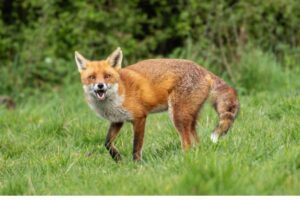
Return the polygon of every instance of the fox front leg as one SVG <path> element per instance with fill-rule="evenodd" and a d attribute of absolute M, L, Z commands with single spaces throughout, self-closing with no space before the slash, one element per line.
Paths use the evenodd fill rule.
<path fill-rule="evenodd" d="M 123 124 L 123 122 L 119 122 L 121 123 L 111 123 L 106 137 L 105 146 L 106 148 L 109 152 L 111 156 L 116 162 L 121 160 L 121 156 L 117 149 L 116 148 L 113 143 L 119 133 L 121 128 L 122 128 Z"/>
<path fill-rule="evenodd" d="M 142 157 L 142 150 L 144 139 L 144 133 L 145 129 L 146 117 L 142 117 L 144 118 L 139 118 L 134 120 L 133 123 L 134 134 L 133 147 L 133 160 L 136 161 L 140 161 Z"/>

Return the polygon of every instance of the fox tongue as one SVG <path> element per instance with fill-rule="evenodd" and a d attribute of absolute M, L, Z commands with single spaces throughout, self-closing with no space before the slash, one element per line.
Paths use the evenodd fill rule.
<path fill-rule="evenodd" d="M 96 94 L 99 100 L 104 100 L 105 98 L 105 92 L 97 92 Z"/>

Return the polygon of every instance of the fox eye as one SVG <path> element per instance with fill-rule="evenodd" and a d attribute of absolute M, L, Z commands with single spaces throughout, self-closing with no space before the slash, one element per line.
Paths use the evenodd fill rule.
<path fill-rule="evenodd" d="M 105 73 L 104 78 L 107 79 L 111 78 L 111 74 L 106 74 Z"/>
<path fill-rule="evenodd" d="M 88 76 L 88 79 L 91 80 L 95 80 L 96 78 L 96 76 L 95 75 L 92 75 Z"/>

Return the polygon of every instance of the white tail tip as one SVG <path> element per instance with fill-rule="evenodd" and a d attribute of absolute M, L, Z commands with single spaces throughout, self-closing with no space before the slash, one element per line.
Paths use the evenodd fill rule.
<path fill-rule="evenodd" d="M 214 132 L 212 133 L 210 138 L 212 142 L 216 144 L 218 141 L 219 135 L 216 133 Z"/>

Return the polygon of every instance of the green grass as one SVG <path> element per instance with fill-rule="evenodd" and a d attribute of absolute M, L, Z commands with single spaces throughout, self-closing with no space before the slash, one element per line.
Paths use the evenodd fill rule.
<path fill-rule="evenodd" d="M 116 143 L 123 157 L 122 163 L 117 164 L 111 159 L 103 144 L 108 123 L 97 118 L 84 101 L 80 84 L 69 87 L 63 88 L 57 93 L 45 93 L 29 98 L 26 102 L 18 106 L 16 110 L 10 112 L 0 107 L 0 195 L 20 194 L 102 194 L 121 195 L 138 194 L 142 195 L 153 194 L 179 195 L 202 194 L 222 195 L 249 194 L 300 194 L 300 136 L 299 132 L 300 122 L 300 94 L 298 89 L 292 89 L 275 92 L 262 92 L 248 96 L 241 96 L 241 110 L 237 120 L 227 136 L 216 145 L 212 144 L 209 139 L 210 133 L 217 121 L 217 117 L 212 108 L 206 104 L 198 121 L 198 134 L 201 139 L 201 144 L 195 147 L 189 153 L 182 153 L 179 138 L 166 113 L 151 115 L 147 121 L 146 132 L 142 163 L 135 163 L 131 160 L 132 144 L 132 133 L 130 123 L 124 127 Z"/>

